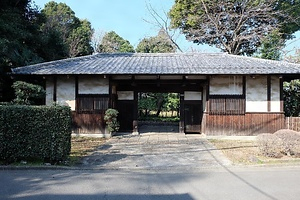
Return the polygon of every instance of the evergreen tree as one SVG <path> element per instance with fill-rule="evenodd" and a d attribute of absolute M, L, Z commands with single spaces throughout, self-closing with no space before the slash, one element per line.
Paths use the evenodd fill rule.
<path fill-rule="evenodd" d="M 172 53 L 176 52 L 176 47 L 170 40 L 164 29 L 161 29 L 156 37 L 144 38 L 138 45 L 136 49 L 136 52 L 145 53 Z"/>
<path fill-rule="evenodd" d="M 130 43 L 129 41 L 124 39 L 115 32 L 113 31 L 112 31 L 105 34 L 101 42 L 98 47 L 97 52 L 104 53 L 114 53 L 118 52 L 123 53 L 131 53 L 135 52 L 134 49 L 134 48 Z"/>

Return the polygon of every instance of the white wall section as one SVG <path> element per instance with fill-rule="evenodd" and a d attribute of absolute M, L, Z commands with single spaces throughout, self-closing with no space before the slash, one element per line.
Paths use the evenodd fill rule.
<path fill-rule="evenodd" d="M 185 91 L 184 94 L 184 100 L 202 100 L 202 94 L 201 92 L 193 91 Z"/>
<path fill-rule="evenodd" d="M 267 76 L 247 76 L 246 81 L 246 112 L 268 112 L 267 90 Z"/>
<path fill-rule="evenodd" d="M 281 103 L 280 100 L 280 89 L 281 91 L 280 85 L 280 81 L 279 77 L 273 76 L 271 78 L 271 112 L 280 112 Z"/>
<path fill-rule="evenodd" d="M 118 99 L 119 100 L 134 100 L 134 92 L 132 91 L 117 91 Z"/>
<path fill-rule="evenodd" d="M 70 106 L 72 111 L 76 110 L 75 109 L 75 78 L 73 77 L 68 77 L 70 78 L 63 76 L 59 76 L 57 79 L 57 90 L 56 94 L 57 98 L 57 103 L 61 105 L 63 105 Z"/>
<path fill-rule="evenodd" d="M 106 79 L 101 76 L 80 76 L 78 79 L 78 93 L 81 94 L 109 94 L 109 79 L 106 78 Z"/>
<path fill-rule="evenodd" d="M 210 80 L 210 91 L 209 89 L 210 95 L 242 95 L 243 93 L 243 77 L 241 76 L 212 76 Z"/>
<path fill-rule="evenodd" d="M 49 78 L 47 78 L 46 81 L 46 104 L 47 106 L 51 106 L 53 103 L 54 86 L 53 82 L 53 78 L 51 77 Z"/>

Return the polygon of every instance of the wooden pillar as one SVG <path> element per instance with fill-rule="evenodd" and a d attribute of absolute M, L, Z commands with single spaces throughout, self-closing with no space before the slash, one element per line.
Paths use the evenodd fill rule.
<path fill-rule="evenodd" d="M 284 105 L 283 90 L 283 79 L 284 78 L 280 77 L 280 82 L 279 80 L 280 84 L 279 82 L 280 86 L 279 87 L 280 89 L 280 112 L 284 112 Z"/>
<path fill-rule="evenodd" d="M 134 91 L 134 108 L 133 113 L 134 111 L 133 118 L 133 124 L 132 122 L 133 127 L 132 130 L 134 135 L 139 134 L 138 127 L 138 92 L 136 91 Z"/>
<path fill-rule="evenodd" d="M 185 129 L 184 116 L 185 118 L 184 114 L 185 116 L 184 111 L 184 93 L 180 93 L 180 118 L 179 127 L 179 131 L 180 133 L 184 133 Z"/>
<path fill-rule="evenodd" d="M 267 107 L 268 105 L 267 110 L 269 113 L 271 110 L 271 76 L 268 75 L 267 78 L 267 97 L 268 104 Z"/>
<path fill-rule="evenodd" d="M 53 102 L 56 102 L 57 100 L 57 78 L 55 75 L 53 78 Z"/>

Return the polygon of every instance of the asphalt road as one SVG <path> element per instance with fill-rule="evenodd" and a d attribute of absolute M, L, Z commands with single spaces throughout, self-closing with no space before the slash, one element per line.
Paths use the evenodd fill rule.
<path fill-rule="evenodd" d="M 222 199 L 229 200 L 245 200 L 249 199 L 262 200 L 273 200 L 280 199 L 287 200 L 300 199 L 300 167 L 229 167 L 224 166 L 211 168 L 189 170 L 174 170 L 170 169 L 156 170 L 84 170 L 4 170 L 0 171 L 0 199 L 28 199 L 33 200 L 56 199 L 70 200 L 77 199 L 126 199 L 130 200 L 163 199 L 181 199 L 218 200 Z"/>

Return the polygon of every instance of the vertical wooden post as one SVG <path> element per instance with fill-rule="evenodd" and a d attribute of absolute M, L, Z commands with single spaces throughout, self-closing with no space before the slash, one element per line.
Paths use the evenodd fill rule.
<path fill-rule="evenodd" d="M 184 93 L 180 93 L 180 118 L 179 127 L 179 131 L 180 133 L 184 133 L 185 129 L 185 125 L 184 121 L 185 117 L 184 108 Z"/>
<path fill-rule="evenodd" d="M 267 98 L 268 104 L 267 107 L 268 105 L 267 111 L 270 112 L 271 110 L 271 76 L 268 75 L 267 78 Z"/>
<path fill-rule="evenodd" d="M 135 89 L 134 91 L 134 108 L 133 113 L 134 111 L 133 118 L 133 133 L 134 135 L 138 135 L 139 134 L 138 127 L 138 93 Z"/>
<path fill-rule="evenodd" d="M 55 75 L 53 78 L 53 102 L 56 102 L 57 100 L 57 78 Z"/>

